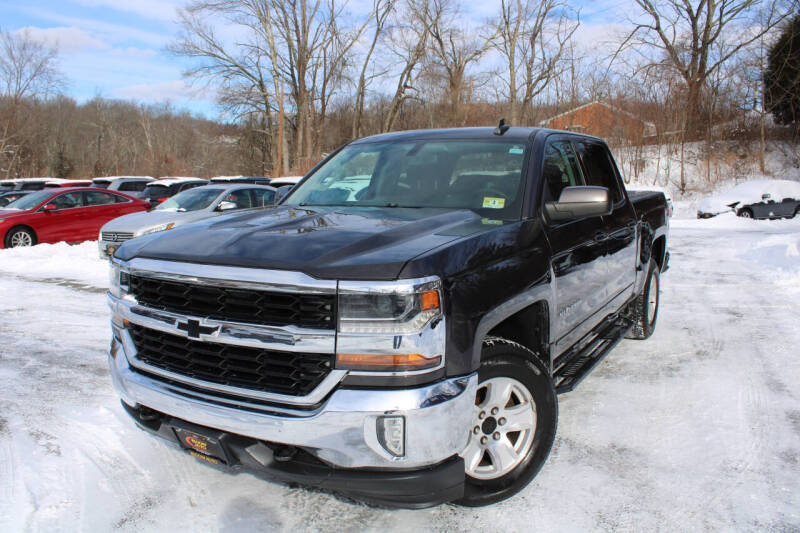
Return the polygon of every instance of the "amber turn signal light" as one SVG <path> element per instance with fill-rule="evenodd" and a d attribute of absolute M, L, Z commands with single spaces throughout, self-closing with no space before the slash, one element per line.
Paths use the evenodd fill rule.
<path fill-rule="evenodd" d="M 406 371 L 419 370 L 438 366 L 441 361 L 441 356 L 426 357 L 421 354 L 337 354 L 336 359 L 336 368 L 340 369 L 374 371 Z"/>
<path fill-rule="evenodd" d="M 439 308 L 439 295 L 438 291 L 434 289 L 424 292 L 419 295 L 420 301 L 420 310 L 423 311 L 437 309 Z"/>

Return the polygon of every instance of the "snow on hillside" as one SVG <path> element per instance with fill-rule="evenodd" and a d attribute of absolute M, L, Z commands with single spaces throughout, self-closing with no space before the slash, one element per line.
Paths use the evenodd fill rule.
<path fill-rule="evenodd" d="M 717 142 L 711 158 L 710 181 L 708 175 L 708 162 L 705 143 L 686 143 L 684 150 L 684 166 L 686 186 L 686 194 L 680 194 L 681 163 L 679 146 L 646 146 L 642 148 L 612 148 L 620 169 L 631 188 L 636 188 L 668 190 L 675 199 L 691 199 L 728 188 L 745 181 L 765 179 L 800 181 L 800 151 L 797 147 L 783 143 L 768 143 L 765 155 L 765 173 L 760 172 L 758 161 L 758 147 L 756 143 L 743 146 L 730 142 Z"/>

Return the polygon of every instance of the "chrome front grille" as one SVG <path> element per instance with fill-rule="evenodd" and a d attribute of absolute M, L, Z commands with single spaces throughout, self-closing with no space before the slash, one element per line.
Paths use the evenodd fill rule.
<path fill-rule="evenodd" d="M 306 294 L 228 287 L 209 286 L 201 284 L 130 275 L 130 292 L 139 304 L 152 308 L 177 313 L 203 317 L 221 321 L 278 326 L 293 326 L 316 329 L 333 330 L 336 324 L 336 300 L 334 294 Z"/>
<path fill-rule="evenodd" d="M 147 365 L 202 381 L 257 391 L 296 396 L 305 396 L 314 390 L 332 372 L 333 356 L 329 354 L 315 354 L 278 351 L 225 344 L 197 341 L 135 325 L 128 330 L 136 348 L 136 358 Z"/>
<path fill-rule="evenodd" d="M 108 242 L 123 242 L 132 239 L 134 235 L 132 232 L 102 232 L 101 237 L 102 240 Z"/>

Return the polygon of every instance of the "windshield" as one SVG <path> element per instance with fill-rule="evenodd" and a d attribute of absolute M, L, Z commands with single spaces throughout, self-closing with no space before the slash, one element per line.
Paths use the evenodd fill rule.
<path fill-rule="evenodd" d="M 55 193 L 51 190 L 46 191 L 36 192 L 24 196 L 8 204 L 4 209 L 24 210 L 28 210 L 32 209 Z"/>
<path fill-rule="evenodd" d="M 182 192 L 170 198 L 158 206 L 155 210 L 171 210 L 181 212 L 201 210 L 207 208 L 224 189 L 218 188 L 200 187 Z"/>
<path fill-rule="evenodd" d="M 474 210 L 482 215 L 496 219 L 516 219 L 520 218 L 524 185 L 522 175 L 525 144 L 505 141 L 429 141 L 358 144 L 347 146 L 319 169 L 292 193 L 283 205 L 302 206 L 324 206 L 433 207 Z"/>

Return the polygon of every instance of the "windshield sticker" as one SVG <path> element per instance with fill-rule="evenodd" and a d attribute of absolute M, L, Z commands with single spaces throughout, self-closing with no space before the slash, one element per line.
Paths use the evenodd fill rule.
<path fill-rule="evenodd" d="M 504 223 L 500 220 L 495 220 L 486 218 L 482 218 L 481 220 L 482 224 L 487 225 L 501 225 Z"/>
<path fill-rule="evenodd" d="M 500 209 L 504 208 L 505 202 L 505 198 L 488 197 L 484 197 L 482 207 L 485 208 L 496 209 Z"/>
<path fill-rule="evenodd" d="M 520 146 L 512 146 L 509 150 L 510 155 L 511 154 L 517 154 L 515 155 L 523 154 L 524 150 L 524 148 Z"/>

